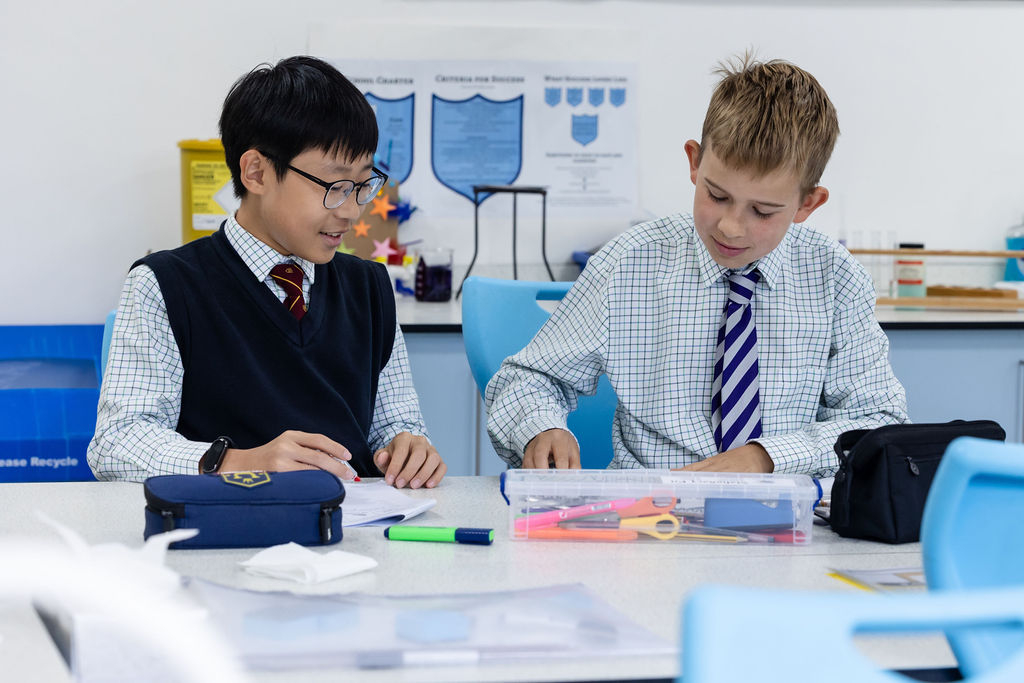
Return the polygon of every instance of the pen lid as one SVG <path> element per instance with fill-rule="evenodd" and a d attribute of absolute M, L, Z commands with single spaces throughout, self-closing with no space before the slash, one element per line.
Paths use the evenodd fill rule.
<path fill-rule="evenodd" d="M 486 528 L 469 528 L 461 527 L 455 529 L 455 540 L 460 543 L 466 543 L 488 545 L 492 543 L 495 530 Z"/>
<path fill-rule="evenodd" d="M 507 470 L 505 470 L 500 473 L 499 481 L 500 483 L 500 492 L 502 496 L 505 500 L 507 505 L 511 505 L 510 500 L 505 490 Z"/>

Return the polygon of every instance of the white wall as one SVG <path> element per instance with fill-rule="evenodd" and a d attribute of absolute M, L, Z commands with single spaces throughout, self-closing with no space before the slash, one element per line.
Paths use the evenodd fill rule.
<path fill-rule="evenodd" d="M 178 139 L 214 137 L 222 98 L 233 80 L 256 64 L 303 52 L 331 37 L 330 58 L 380 57 L 585 59 L 634 60 L 639 69 L 640 202 L 651 215 L 688 209 L 693 199 L 681 147 L 689 137 L 698 137 L 717 61 L 753 46 L 761 56 L 787 58 L 817 75 L 838 108 L 842 135 L 824 179 L 833 199 L 809 221 L 829 234 L 922 241 L 934 248 L 1001 248 L 1003 232 L 1024 213 L 1024 4 L 1004 2 L 797 3 L 599 2 L 582 0 L 482 2 L 377 0 L 370 3 L 311 0 L 294 4 L 274 1 L 137 3 L 97 0 L 87 3 L 3 3 L 0 13 L 0 96 L 2 232 L 7 287 L 0 303 L 0 324 L 97 323 L 114 306 L 126 269 L 147 250 L 177 246 L 181 231 Z M 614 234 L 618 226 L 596 225 L 558 236 L 552 259 L 566 261 L 570 247 L 588 247 Z M 473 26 L 510 27 L 508 41 L 472 41 Z M 565 29 L 574 39 L 560 44 L 547 29 L 524 41 L 522 28 Z M 575 39 L 586 27 L 600 28 L 589 42 Z M 380 21 L 395 22 L 394 33 L 380 35 Z M 466 40 L 451 41 L 452 26 L 460 27 Z M 622 40 L 608 39 L 608 30 L 621 31 Z"/>

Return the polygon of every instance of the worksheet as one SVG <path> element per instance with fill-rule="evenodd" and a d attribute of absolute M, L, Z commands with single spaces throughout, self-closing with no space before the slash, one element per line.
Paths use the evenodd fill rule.
<path fill-rule="evenodd" d="M 344 482 L 346 496 L 342 504 L 342 527 L 365 526 L 363 525 L 384 526 L 400 522 L 416 516 L 433 507 L 437 503 L 435 498 L 415 498 L 389 485 L 383 479 L 371 482 Z"/>

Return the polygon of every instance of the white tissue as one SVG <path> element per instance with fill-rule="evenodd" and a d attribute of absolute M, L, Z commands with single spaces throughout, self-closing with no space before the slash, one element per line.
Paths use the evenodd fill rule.
<path fill-rule="evenodd" d="M 376 567 L 377 561 L 367 556 L 336 550 L 322 554 L 292 542 L 267 548 L 259 552 L 251 558 L 239 563 L 248 573 L 258 576 L 282 579 L 308 584 L 318 583 L 353 574 Z"/>

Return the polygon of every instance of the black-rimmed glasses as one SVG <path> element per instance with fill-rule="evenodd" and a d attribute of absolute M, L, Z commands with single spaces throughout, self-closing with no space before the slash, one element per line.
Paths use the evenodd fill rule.
<path fill-rule="evenodd" d="M 356 202 L 360 205 L 365 205 L 371 202 L 386 182 L 389 176 L 376 167 L 372 167 L 373 176 L 361 182 L 349 180 L 339 180 L 332 182 L 328 182 L 288 164 L 284 165 L 289 169 L 326 189 L 323 204 L 326 209 L 334 209 L 344 203 L 349 196 L 355 191 Z"/>

